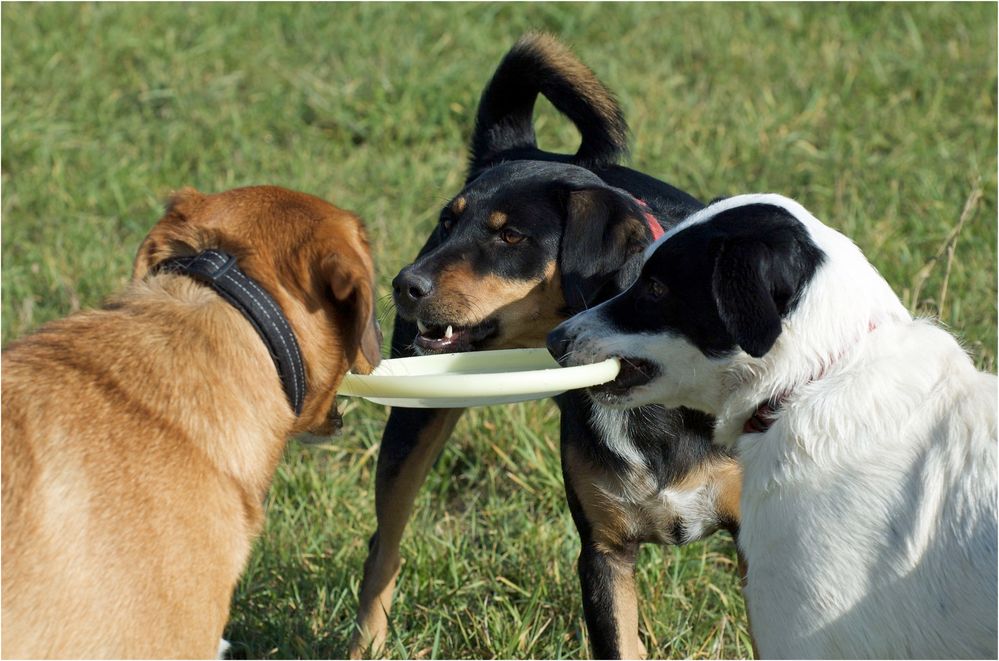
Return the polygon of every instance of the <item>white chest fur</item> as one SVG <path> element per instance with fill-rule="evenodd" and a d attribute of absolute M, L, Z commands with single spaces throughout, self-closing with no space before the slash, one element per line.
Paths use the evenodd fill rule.
<path fill-rule="evenodd" d="M 681 544 L 700 539 L 718 529 L 720 523 L 717 505 L 718 493 L 716 483 L 698 474 L 680 483 L 661 488 L 647 461 L 628 434 L 626 412 L 597 406 L 594 410 L 593 420 L 605 445 L 627 464 L 627 469 L 604 475 L 597 479 L 595 486 L 609 506 L 622 513 L 628 528 L 628 537 L 635 540 L 667 544 Z"/>

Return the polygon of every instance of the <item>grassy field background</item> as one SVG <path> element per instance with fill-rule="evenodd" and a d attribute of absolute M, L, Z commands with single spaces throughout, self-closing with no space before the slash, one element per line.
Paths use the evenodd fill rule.
<path fill-rule="evenodd" d="M 167 192 L 188 184 L 207 191 L 268 182 L 314 193 L 364 216 L 373 239 L 382 296 L 395 273 L 412 258 L 435 221 L 436 210 L 460 186 L 475 103 L 501 55 L 527 29 L 545 29 L 563 37 L 619 96 L 634 133 L 631 165 L 705 198 L 772 190 L 794 196 L 821 218 L 852 236 L 914 311 L 938 316 L 961 337 L 981 368 L 996 370 L 996 6 L 992 4 L 775 4 L 771 5 L 539 4 L 189 4 L 3 4 L 2 15 L 2 335 L 4 344 L 51 319 L 95 304 L 125 283 L 136 247 L 157 218 Z M 388 653 L 397 657 L 582 657 L 587 651 L 574 565 L 579 545 L 561 493 L 555 406 L 543 402 L 475 410 L 464 419 L 429 480 L 407 537 Z M 290 444 L 269 499 L 267 525 L 236 595 L 228 635 L 240 657 L 338 657 L 347 649 L 367 539 L 373 529 L 373 472 L 386 409 L 344 400 L 346 432 L 319 448 Z M 653 657 L 737 657 L 750 655 L 743 604 L 735 582 L 731 540 L 722 535 L 683 549 L 644 548 L 639 562 L 642 634 Z M 544 103 L 537 122 L 542 147 L 573 151 L 577 134 Z"/>

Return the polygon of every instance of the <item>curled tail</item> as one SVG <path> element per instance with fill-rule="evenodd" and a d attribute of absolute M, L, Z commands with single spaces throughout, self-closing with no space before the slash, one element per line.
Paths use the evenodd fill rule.
<path fill-rule="evenodd" d="M 570 50 L 552 36 L 541 33 L 528 33 L 519 39 L 503 59 L 481 96 L 472 140 L 471 172 L 478 172 L 504 151 L 537 147 L 533 123 L 534 104 L 539 93 L 543 94 L 556 108 L 573 122 L 582 135 L 582 142 L 571 162 L 592 167 L 613 164 L 627 151 L 628 128 L 616 99 L 591 70 L 578 60 Z"/>

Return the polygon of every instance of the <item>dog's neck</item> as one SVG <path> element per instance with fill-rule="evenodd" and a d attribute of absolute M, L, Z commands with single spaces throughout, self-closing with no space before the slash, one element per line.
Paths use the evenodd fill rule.
<path fill-rule="evenodd" d="M 715 441 L 728 447 L 734 447 L 738 439 L 745 434 L 764 436 L 796 400 L 805 387 L 832 377 L 848 367 L 852 358 L 882 325 L 894 323 L 894 318 L 872 318 L 850 335 L 848 339 L 835 347 L 824 351 L 814 347 L 810 352 L 802 332 L 793 326 L 786 327 L 774 348 L 764 358 L 754 359 L 747 356 L 728 372 L 728 395 L 717 414 Z"/>
<path fill-rule="evenodd" d="M 802 386 L 822 379 L 842 358 L 850 348 L 846 348 L 822 363 L 816 373 L 806 379 L 804 383 L 779 393 L 760 402 L 750 417 L 745 420 L 742 425 L 742 434 L 757 434 L 767 432 L 779 415 L 786 402 L 794 396 L 796 390 Z M 868 333 L 876 330 L 877 324 L 874 320 L 868 323 Z"/>
<path fill-rule="evenodd" d="M 157 265 L 157 270 L 170 272 L 188 276 L 207 285 L 233 306 L 252 324 L 271 355 L 289 402 L 297 417 L 301 412 L 307 390 L 304 365 L 298 342 L 285 315 L 269 293 L 258 283 L 241 270 L 235 257 L 220 250 L 210 249 L 189 257 L 178 257 L 167 260 Z"/>
<path fill-rule="evenodd" d="M 851 242 L 840 234 L 823 227 L 820 244 L 831 257 L 818 270 L 791 314 L 783 323 L 781 333 L 773 347 L 762 358 L 753 358 L 746 354 L 737 357 L 726 369 L 721 406 L 717 414 L 716 442 L 732 447 L 744 432 L 744 425 L 756 415 L 762 404 L 769 402 L 778 409 L 786 409 L 805 385 L 832 376 L 851 362 L 850 358 L 871 337 L 873 330 L 898 322 L 911 321 L 911 317 L 887 283 Z M 776 414 L 762 410 L 762 422 L 768 423 Z M 764 423 L 762 431 L 770 428 Z"/>
<path fill-rule="evenodd" d="M 634 197 L 634 198 L 642 212 L 647 225 L 651 233 L 653 243 L 663 236 L 665 231 L 647 203 L 640 198 Z"/>
<path fill-rule="evenodd" d="M 234 478 L 252 495 L 247 502 L 261 502 L 286 443 L 296 425 L 296 417 L 284 393 L 266 346 L 240 312 L 210 289 L 185 276 L 161 272 L 134 283 L 113 303 L 126 316 L 138 315 L 161 321 L 162 334 L 120 350 L 124 353 L 142 356 L 153 374 L 171 375 L 159 383 L 155 405 L 162 418 L 173 421 L 179 432 L 197 446 L 220 471 Z M 129 388 L 129 395 L 142 400 L 142 390 Z"/>

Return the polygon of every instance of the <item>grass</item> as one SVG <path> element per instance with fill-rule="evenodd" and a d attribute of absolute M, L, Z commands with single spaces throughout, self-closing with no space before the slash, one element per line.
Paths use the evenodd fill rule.
<path fill-rule="evenodd" d="M 542 28 L 563 36 L 619 96 L 635 134 L 630 164 L 705 198 L 762 190 L 787 193 L 854 238 L 914 311 L 937 316 L 962 338 L 980 368 L 996 370 L 996 6 L 992 4 L 641 5 L 637 4 L 107 4 L 5 4 L 2 8 L 2 336 L 4 344 L 49 320 L 95 304 L 125 283 L 134 252 L 170 190 L 189 184 L 210 192 L 252 183 L 274 183 L 320 195 L 365 217 L 377 255 L 381 296 L 395 272 L 412 258 L 435 220 L 436 210 L 461 184 L 474 104 L 500 56 L 525 29 Z M 465 417 L 425 487 L 407 538 L 388 654 L 399 657 L 582 657 L 587 651 L 574 565 L 579 544 L 563 500 L 557 448 L 557 412 L 549 402 L 474 410 Z M 345 400 L 347 431 L 324 447 L 290 445 L 269 499 L 267 524 L 235 597 L 229 635 L 239 655 L 251 657 L 337 657 L 346 651 L 367 539 L 373 528 L 373 472 L 385 410 Z M 642 629 L 651 657 L 736 657 L 750 654 L 730 539 L 720 535 L 682 549 L 644 548 L 639 563 Z M 536 123 L 543 147 L 573 150 L 577 135 L 544 103 Z"/>

